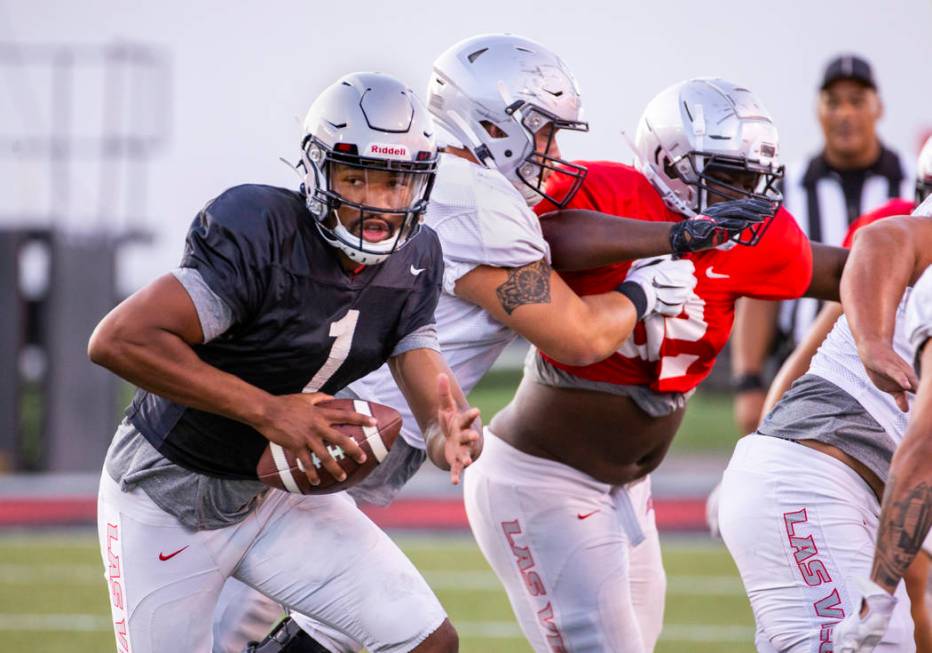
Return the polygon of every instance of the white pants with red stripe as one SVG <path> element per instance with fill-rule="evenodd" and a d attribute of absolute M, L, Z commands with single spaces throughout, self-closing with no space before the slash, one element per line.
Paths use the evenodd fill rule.
<path fill-rule="evenodd" d="M 723 538 L 738 567 L 757 622 L 757 650 L 782 653 L 830 653 L 832 627 L 860 604 L 861 596 L 853 580 L 870 575 L 879 517 L 880 504 L 870 488 L 853 469 L 831 457 L 797 443 L 768 436 L 750 435 L 740 439 L 723 478 L 719 501 L 719 526 Z M 915 650 L 909 600 L 902 582 L 896 593 L 899 602 L 883 642 L 875 650 L 879 653 L 908 653 Z"/>
<path fill-rule="evenodd" d="M 211 650 L 214 609 L 225 580 L 232 576 L 276 601 L 308 614 L 347 633 L 373 651 L 399 652 L 412 650 L 442 623 L 446 614 L 424 580 L 398 547 L 343 494 L 306 497 L 271 490 L 245 521 L 217 530 L 194 531 L 184 528 L 175 518 L 161 510 L 142 490 L 123 492 L 106 472 L 102 475 L 98 504 L 98 529 L 119 653 L 206 653 Z"/>
<path fill-rule="evenodd" d="M 644 653 L 652 651 L 662 625 L 666 581 L 661 558 L 648 478 L 626 487 L 608 486 L 567 465 L 525 454 L 502 441 L 487 429 L 483 455 L 466 471 L 464 485 L 465 504 L 471 528 L 485 557 L 504 585 L 522 631 L 537 652 L 586 652 Z"/>

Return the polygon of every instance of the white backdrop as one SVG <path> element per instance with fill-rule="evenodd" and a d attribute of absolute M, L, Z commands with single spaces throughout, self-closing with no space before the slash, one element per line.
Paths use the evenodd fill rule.
<path fill-rule="evenodd" d="M 467 3 L 368 0 L 235 2 L 229 0 L 134 2 L 123 0 L 0 0 L 0 42 L 102 44 L 135 40 L 164 49 L 169 55 L 172 75 L 170 140 L 152 160 L 148 198 L 142 210 L 158 238 L 152 247 L 131 249 L 122 262 L 124 288 L 135 288 L 177 263 L 188 223 L 203 203 L 230 185 L 250 181 L 294 186 L 296 179 L 276 158 L 295 158 L 299 136 L 298 118 L 321 89 L 345 72 L 372 69 L 397 75 L 422 93 L 434 57 L 457 40 L 480 32 L 511 31 L 540 41 L 560 53 L 579 79 L 592 132 L 564 141 L 563 153 L 574 158 L 631 159 L 617 132 L 634 128 L 643 105 L 664 86 L 690 76 L 719 74 L 755 90 L 774 115 L 781 133 L 782 158 L 790 163 L 818 149 L 820 136 L 815 118 L 815 91 L 825 61 L 841 51 L 859 51 L 873 62 L 887 110 L 880 128 L 884 141 L 910 157 L 916 155 L 919 136 L 932 126 L 932 39 L 932 3 L 928 0 L 889 2 L 862 0 L 785 0 L 774 2 L 666 0 L 662 2 L 473 0 Z M 12 192 L 44 170 L 21 164 L 18 176 L 0 181 L 0 202 L 5 216 L 28 212 L 38 200 L 26 192 Z M 72 219 L 92 219 L 95 188 L 73 195 Z M 46 107 L 38 106 L 28 118 L 34 126 L 51 120 Z M 0 94 L 11 92 L 12 79 L 0 85 Z"/>

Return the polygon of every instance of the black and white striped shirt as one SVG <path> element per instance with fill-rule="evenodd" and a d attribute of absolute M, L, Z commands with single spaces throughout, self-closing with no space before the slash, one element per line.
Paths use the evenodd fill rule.
<path fill-rule="evenodd" d="M 821 153 L 809 160 L 807 164 L 788 171 L 784 183 L 785 206 L 795 218 L 810 240 L 840 247 L 850 225 L 859 216 L 880 206 L 895 197 L 911 198 L 914 192 L 912 168 L 905 165 L 896 152 L 882 147 L 880 156 L 874 164 L 864 169 L 841 171 L 832 168 Z M 820 301 L 809 298 L 783 302 L 780 313 L 780 331 L 797 343 L 804 337 L 820 308 Z"/>

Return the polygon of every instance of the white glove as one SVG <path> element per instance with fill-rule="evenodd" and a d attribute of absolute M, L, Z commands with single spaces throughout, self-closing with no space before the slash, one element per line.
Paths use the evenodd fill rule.
<path fill-rule="evenodd" d="M 834 653 L 871 653 L 884 636 L 898 600 L 889 594 L 885 590 L 868 579 L 858 578 L 856 582 L 863 595 L 863 600 L 867 606 L 867 615 L 862 620 L 860 606 L 833 628 Z"/>
<path fill-rule="evenodd" d="M 719 526 L 719 500 L 721 489 L 721 480 L 711 491 L 707 498 L 705 506 L 705 512 L 706 522 L 712 537 L 717 538 L 721 538 Z"/>
<path fill-rule="evenodd" d="M 694 272 L 695 268 L 691 260 L 683 259 L 674 259 L 670 255 L 634 261 L 624 281 L 637 283 L 644 291 L 647 301 L 647 307 L 642 319 L 653 313 L 671 317 L 679 315 L 697 282 Z"/>

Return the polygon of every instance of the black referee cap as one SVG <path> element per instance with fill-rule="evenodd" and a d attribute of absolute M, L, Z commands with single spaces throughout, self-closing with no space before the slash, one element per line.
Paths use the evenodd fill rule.
<path fill-rule="evenodd" d="M 852 54 L 845 54 L 832 59 L 825 68 L 820 90 L 824 90 L 834 82 L 843 79 L 849 79 L 860 83 L 876 91 L 877 85 L 875 81 L 872 68 L 869 62 L 860 56 Z"/>

